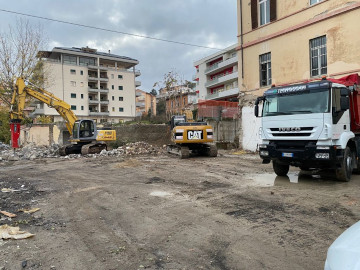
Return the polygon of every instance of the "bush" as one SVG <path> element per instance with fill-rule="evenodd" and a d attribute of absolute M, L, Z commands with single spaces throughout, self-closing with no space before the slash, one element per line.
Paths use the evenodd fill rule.
<path fill-rule="evenodd" d="M 0 141 L 4 143 L 9 144 L 10 143 L 11 135 L 9 122 L 10 120 L 9 116 L 9 112 L 4 110 L 0 110 Z"/>

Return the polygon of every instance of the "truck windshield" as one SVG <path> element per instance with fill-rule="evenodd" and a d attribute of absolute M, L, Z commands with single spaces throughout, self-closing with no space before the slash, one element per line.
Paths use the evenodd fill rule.
<path fill-rule="evenodd" d="M 330 111 L 329 100 L 329 89 L 312 89 L 311 91 L 305 92 L 299 92 L 298 94 L 286 95 L 274 95 L 266 96 L 264 103 L 263 110 L 263 116 L 289 115 L 296 114 L 324 113 L 325 113 Z"/>

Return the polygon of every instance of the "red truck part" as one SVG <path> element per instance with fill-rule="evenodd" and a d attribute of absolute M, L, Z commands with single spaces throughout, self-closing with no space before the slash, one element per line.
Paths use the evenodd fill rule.
<path fill-rule="evenodd" d="M 11 143 L 13 148 L 19 148 L 19 144 L 20 130 L 20 122 L 12 121 L 14 122 L 10 122 L 11 136 Z"/>

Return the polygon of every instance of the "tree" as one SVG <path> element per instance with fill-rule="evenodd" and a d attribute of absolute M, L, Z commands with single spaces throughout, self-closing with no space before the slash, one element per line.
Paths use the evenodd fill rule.
<path fill-rule="evenodd" d="M 157 114 L 158 116 L 165 115 L 166 113 L 166 100 L 164 99 L 160 99 L 156 107 Z"/>
<path fill-rule="evenodd" d="M 168 93 L 174 86 L 180 85 L 178 84 L 182 82 L 181 81 L 180 77 L 177 72 L 173 70 L 174 71 L 169 71 L 168 73 L 164 74 L 163 80 L 155 83 L 153 87 L 158 87 L 161 89 L 165 88 Z"/>
<path fill-rule="evenodd" d="M 9 31 L 6 33 L 0 33 L 0 97 L 5 103 L 9 105 L 16 78 L 21 77 L 26 80 L 31 80 L 31 82 L 37 85 L 43 86 L 45 77 L 40 74 L 43 73 L 43 65 L 38 63 L 38 53 L 40 49 L 44 48 L 46 44 L 41 26 L 33 26 L 27 20 L 19 19 L 17 22 L 15 27 L 9 25 Z"/>
<path fill-rule="evenodd" d="M 0 110 L 0 142 L 2 142 L 8 144 L 10 141 L 11 135 L 10 131 L 9 118 L 9 113 L 7 110 L 1 109 Z"/>
<path fill-rule="evenodd" d="M 153 88 L 150 92 L 150 94 L 154 95 L 152 96 L 157 96 L 157 91 L 154 89 Z"/>

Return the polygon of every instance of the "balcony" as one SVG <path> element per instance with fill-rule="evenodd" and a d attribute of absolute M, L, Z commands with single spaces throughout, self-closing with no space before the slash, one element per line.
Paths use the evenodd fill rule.
<path fill-rule="evenodd" d="M 135 70 L 135 76 L 137 77 L 141 75 L 141 74 L 140 70 Z"/>
<path fill-rule="evenodd" d="M 109 80 L 110 79 L 106 76 L 101 76 L 103 77 L 97 78 L 102 82 L 108 82 Z"/>
<path fill-rule="evenodd" d="M 239 88 L 238 87 L 234 88 L 226 90 L 219 92 L 215 92 L 217 93 L 207 95 L 205 98 L 207 100 L 217 99 L 229 97 L 240 94 L 239 93 Z"/>
<path fill-rule="evenodd" d="M 108 116 L 109 114 L 108 110 L 107 112 L 104 112 L 90 111 L 89 110 L 89 115 L 92 116 Z"/>
<path fill-rule="evenodd" d="M 139 81 L 135 81 L 135 86 L 137 87 L 141 86 L 141 82 Z"/>
<path fill-rule="evenodd" d="M 97 92 L 104 93 L 108 93 L 109 91 L 109 89 L 107 88 L 102 89 L 94 88 L 89 87 L 88 91 L 94 93 L 99 93 Z"/>
<path fill-rule="evenodd" d="M 99 79 L 94 75 L 89 75 L 88 78 L 89 81 L 96 81 Z"/>
<path fill-rule="evenodd" d="M 196 74 L 192 76 L 192 81 L 196 81 L 198 79 L 198 75 Z"/>
<path fill-rule="evenodd" d="M 234 64 L 238 62 L 238 58 L 239 57 L 235 56 L 223 61 L 219 62 L 206 69 L 205 70 L 205 74 L 208 75 L 212 73 L 214 73 L 220 71 L 222 69 L 233 66 Z"/>
<path fill-rule="evenodd" d="M 230 74 L 224 75 L 226 76 L 219 77 L 215 79 L 208 81 L 205 83 L 205 87 L 211 87 L 222 84 L 228 81 L 237 79 L 238 77 L 238 73 L 237 71 Z"/>
<path fill-rule="evenodd" d="M 105 100 L 100 100 L 100 104 L 104 105 L 108 105 L 109 104 L 109 100 L 107 100 L 103 99 Z"/>
<path fill-rule="evenodd" d="M 97 99 L 89 99 L 89 104 L 99 104 L 99 100 Z"/>
<path fill-rule="evenodd" d="M 139 108 L 144 107 L 145 107 L 145 103 L 143 102 L 136 102 L 136 107 L 141 107 Z"/>

